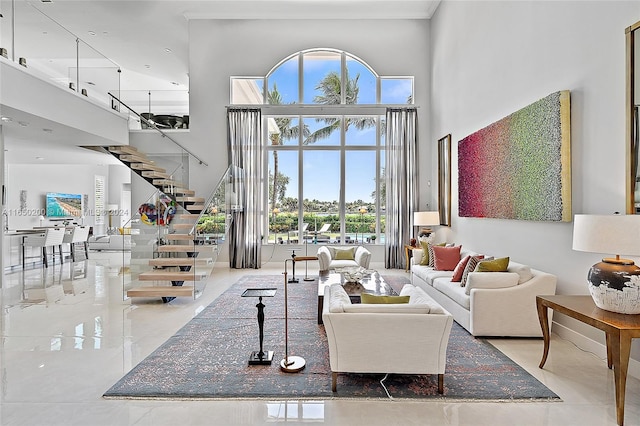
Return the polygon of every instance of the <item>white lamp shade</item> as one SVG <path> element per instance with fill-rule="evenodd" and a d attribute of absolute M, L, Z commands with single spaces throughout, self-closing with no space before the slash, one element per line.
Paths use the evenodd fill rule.
<path fill-rule="evenodd" d="M 614 255 L 640 255 L 640 215 L 574 215 L 573 238 L 573 250 Z"/>
<path fill-rule="evenodd" d="M 413 212 L 413 226 L 425 226 L 440 225 L 440 217 L 438 211 L 426 211 L 422 212 Z"/>

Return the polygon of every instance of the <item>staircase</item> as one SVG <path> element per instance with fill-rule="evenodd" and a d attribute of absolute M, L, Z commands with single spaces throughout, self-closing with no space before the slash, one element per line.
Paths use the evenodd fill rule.
<path fill-rule="evenodd" d="M 214 196 L 221 191 L 215 192 L 205 205 L 205 198 L 196 196 L 195 192 L 173 179 L 171 173 L 159 166 L 144 153 L 131 146 L 111 146 L 103 148 L 115 157 L 158 190 L 147 202 L 152 211 L 155 205 L 156 221 L 150 224 L 150 218 L 135 212 L 130 223 L 133 238 L 143 254 L 139 260 L 132 254 L 130 270 L 130 283 L 125 289 L 127 297 L 161 297 L 164 302 L 168 302 L 177 297 L 189 297 L 196 298 L 202 291 L 212 271 L 218 251 L 218 243 L 224 239 L 225 232 L 217 234 L 214 238 L 199 230 L 204 211 L 225 211 L 223 198 Z M 176 209 L 173 215 L 163 216 L 171 208 Z M 153 252 L 143 253 L 151 247 Z M 223 230 L 228 229 L 225 223 Z"/>

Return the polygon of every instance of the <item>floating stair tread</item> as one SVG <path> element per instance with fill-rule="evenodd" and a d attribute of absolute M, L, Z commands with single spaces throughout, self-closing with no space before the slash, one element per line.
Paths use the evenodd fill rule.
<path fill-rule="evenodd" d="M 194 259 L 196 266 L 211 265 L 213 264 L 213 258 L 199 258 L 201 257 L 193 258 L 185 257 L 183 258 L 157 258 L 149 260 L 149 265 L 158 267 L 167 266 L 190 266 L 194 265 Z"/>
<path fill-rule="evenodd" d="M 188 285 L 184 285 L 182 286 L 143 286 L 131 289 L 127 291 L 127 297 L 177 297 L 194 296 L 194 286 Z"/>
<path fill-rule="evenodd" d="M 159 269 L 145 272 L 138 275 L 138 280 L 143 281 L 199 281 L 205 278 L 209 275 L 208 272 L 198 271 L 170 271 Z"/>
<path fill-rule="evenodd" d="M 119 157 L 120 160 L 124 162 L 134 163 L 138 163 L 153 164 L 154 162 L 146 157 L 144 154 L 140 153 L 141 154 L 121 154 Z"/>
<path fill-rule="evenodd" d="M 134 147 L 129 145 L 121 145 L 119 146 L 110 146 L 108 147 L 108 151 L 114 154 L 141 154 L 141 152 Z"/>
<path fill-rule="evenodd" d="M 169 253 L 176 252 L 174 253 L 182 252 L 180 253 L 189 252 L 212 252 L 217 249 L 216 245 L 171 245 L 162 245 L 158 247 L 158 252 L 165 253 Z"/>
<path fill-rule="evenodd" d="M 199 214 L 183 213 L 179 213 L 181 214 L 177 214 L 174 216 L 174 220 L 195 220 L 199 218 L 200 216 Z"/>
<path fill-rule="evenodd" d="M 165 238 L 168 240 L 175 240 L 192 241 L 198 237 L 191 234 L 179 234 L 175 233 L 173 234 L 167 234 Z M 194 225 L 190 225 L 191 228 Z"/>
<path fill-rule="evenodd" d="M 153 185 L 157 185 L 174 186 L 179 185 L 180 183 L 170 179 L 154 179 L 152 182 Z"/>
<path fill-rule="evenodd" d="M 162 168 L 158 166 L 146 163 L 130 163 L 129 167 L 132 169 L 136 170 L 153 171 L 160 173 L 166 173 L 166 169 Z"/>
<path fill-rule="evenodd" d="M 200 203 L 204 203 L 205 199 L 202 197 L 197 197 L 185 196 L 181 196 L 183 197 L 178 197 L 177 196 L 176 201 L 181 202 L 187 202 Z"/>
<path fill-rule="evenodd" d="M 186 206 L 186 209 L 190 211 L 202 211 L 204 208 L 204 204 L 191 204 Z"/>
<path fill-rule="evenodd" d="M 141 175 L 146 178 L 163 178 L 167 179 L 171 177 L 167 173 L 163 173 L 155 171 L 147 170 L 143 170 L 145 171 L 142 171 Z"/>
<path fill-rule="evenodd" d="M 172 223 L 171 225 L 173 229 L 189 229 L 193 228 L 195 224 L 193 223 Z"/>
<path fill-rule="evenodd" d="M 195 195 L 195 191 L 193 190 L 183 188 L 179 188 L 175 187 L 177 188 L 173 188 L 173 193 L 187 195 Z"/>

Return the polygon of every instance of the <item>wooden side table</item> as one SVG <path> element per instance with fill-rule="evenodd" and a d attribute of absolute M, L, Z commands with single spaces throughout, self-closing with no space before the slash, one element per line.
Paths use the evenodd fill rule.
<path fill-rule="evenodd" d="M 604 331 L 606 335 L 607 357 L 607 363 L 609 368 L 613 367 L 614 371 L 617 425 L 623 426 L 624 417 L 624 408 L 626 381 L 631 347 L 631 339 L 640 337 L 640 315 L 621 314 L 600 309 L 595 304 L 590 295 L 555 295 L 553 296 L 537 296 L 536 301 L 538 314 L 542 330 L 544 342 L 543 356 L 538 368 L 543 368 L 548 356 L 550 337 L 548 318 L 548 308 L 561 313 Z"/>
<path fill-rule="evenodd" d="M 410 245 L 404 245 L 406 263 L 405 270 L 405 272 L 409 272 L 410 260 L 412 258 L 412 254 L 413 250 L 422 250 L 422 247 L 418 246 L 414 247 Z"/>

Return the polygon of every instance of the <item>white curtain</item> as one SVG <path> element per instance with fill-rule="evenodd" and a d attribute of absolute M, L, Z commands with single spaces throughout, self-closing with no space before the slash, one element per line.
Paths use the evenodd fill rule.
<path fill-rule="evenodd" d="M 385 268 L 405 268 L 404 244 L 408 244 L 412 234 L 412 214 L 417 206 L 417 167 L 416 160 L 417 138 L 417 114 L 415 108 L 388 108 L 386 114 L 386 162 L 385 166 L 386 184 L 386 218 L 385 241 Z"/>
<path fill-rule="evenodd" d="M 229 248 L 230 268 L 259 268 L 261 264 L 261 237 L 262 233 L 261 204 L 263 197 L 262 181 L 263 175 L 261 117 L 261 110 L 256 108 L 229 108 L 227 112 L 228 124 L 228 142 L 229 164 L 243 169 L 244 173 L 243 183 L 237 194 L 238 202 L 235 208 L 230 209 L 232 216 L 229 235 Z"/>

